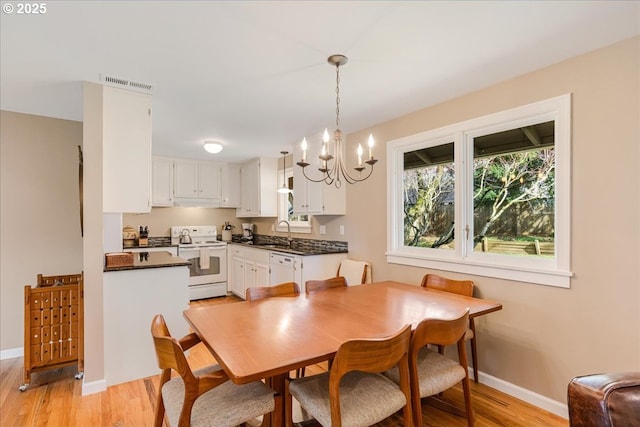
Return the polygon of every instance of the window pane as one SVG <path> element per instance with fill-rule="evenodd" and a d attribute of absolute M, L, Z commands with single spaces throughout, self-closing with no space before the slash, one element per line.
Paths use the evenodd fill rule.
<path fill-rule="evenodd" d="M 291 227 L 310 227 L 309 215 L 305 214 L 293 214 L 293 200 L 294 192 L 290 192 L 283 195 L 278 194 L 278 220 L 287 220 L 290 224 Z M 284 172 L 286 185 L 291 191 L 294 187 L 293 185 L 294 181 L 292 169 L 288 169 Z M 282 178 L 279 177 L 278 187 L 282 186 Z"/>
<path fill-rule="evenodd" d="M 293 192 L 289 192 L 287 196 L 287 217 L 289 222 L 309 222 L 308 214 L 294 214 L 294 207 Z M 293 189 L 293 176 L 287 178 L 288 188 Z"/>
<path fill-rule="evenodd" d="M 454 249 L 454 217 L 455 213 L 454 194 L 454 142 L 438 145 L 404 153 L 404 174 L 403 178 L 404 206 L 404 245 L 448 249 Z"/>
<path fill-rule="evenodd" d="M 554 146 L 554 121 L 528 126 L 474 138 L 474 190 L 473 194 L 474 234 L 474 251 L 527 256 L 554 256 L 554 244 L 555 151 Z"/>

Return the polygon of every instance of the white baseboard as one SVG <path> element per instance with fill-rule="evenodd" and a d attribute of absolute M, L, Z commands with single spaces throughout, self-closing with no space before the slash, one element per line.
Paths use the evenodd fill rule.
<path fill-rule="evenodd" d="M 479 371 L 479 382 L 502 392 L 545 410 L 568 420 L 568 409 L 567 405 L 534 392 Z M 473 369 L 469 368 L 470 377 L 473 377 Z"/>
<path fill-rule="evenodd" d="M 82 396 L 88 395 L 101 392 L 107 390 L 107 384 L 106 379 L 102 379 L 97 381 L 87 382 L 83 378 L 82 391 Z"/>
<path fill-rule="evenodd" d="M 23 357 L 24 355 L 23 347 L 18 347 L 20 348 L 15 348 L 11 349 L 3 350 L 0 351 L 0 360 L 10 359 L 12 358 Z"/>

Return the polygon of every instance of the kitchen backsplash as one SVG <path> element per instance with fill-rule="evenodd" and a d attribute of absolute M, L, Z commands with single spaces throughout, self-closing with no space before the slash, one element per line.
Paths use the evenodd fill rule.
<path fill-rule="evenodd" d="M 313 239 L 294 238 L 294 245 L 297 250 L 331 251 L 348 251 L 348 242 L 344 241 L 336 241 Z M 288 241 L 286 236 L 276 236 L 270 235 L 254 234 L 253 243 L 259 245 L 273 244 L 278 245 L 287 245 Z M 241 243 L 241 234 L 231 236 L 233 237 L 232 242 Z"/>

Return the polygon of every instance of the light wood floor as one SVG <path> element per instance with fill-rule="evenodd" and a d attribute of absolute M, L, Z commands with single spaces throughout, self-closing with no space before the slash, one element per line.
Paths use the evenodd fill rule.
<path fill-rule="evenodd" d="M 135 427 L 151 426 L 158 384 L 157 376 L 142 379 L 110 387 L 106 391 L 86 396 L 81 395 L 81 381 L 74 380 L 75 366 L 33 374 L 31 386 L 24 393 L 17 390 L 22 381 L 22 357 L 0 361 L 0 426 L 5 427 L 83 427 L 92 426 Z M 486 386 L 472 382 L 472 400 L 476 416 L 475 425 L 479 427 L 492 426 L 529 426 L 564 427 L 569 425 L 567 420 L 533 406 Z M 424 403 L 423 408 L 423 426 L 466 426 L 466 420 L 434 408 Z M 198 345 L 190 352 L 189 363 L 194 368 L 202 367 L 213 362 L 213 358 L 204 346 Z M 462 407 L 462 388 L 455 388 L 444 393 L 443 398 Z M 192 304 L 203 305 L 236 302 L 234 297 L 198 301 Z M 383 427 L 402 426 L 402 416 L 396 415 L 378 425 Z M 327 366 L 315 365 L 307 369 L 307 375 L 323 371 Z"/>

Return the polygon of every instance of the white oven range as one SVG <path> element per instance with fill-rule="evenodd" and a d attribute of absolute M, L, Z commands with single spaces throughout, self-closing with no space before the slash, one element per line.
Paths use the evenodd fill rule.
<path fill-rule="evenodd" d="M 227 265 L 226 256 L 227 252 L 226 243 L 217 240 L 217 226 L 171 226 L 171 243 L 178 246 L 178 256 L 188 260 L 191 264 L 189 268 L 189 299 L 193 300 L 223 296 L 227 296 Z M 181 237 L 188 234 L 192 243 L 181 243 Z"/>

